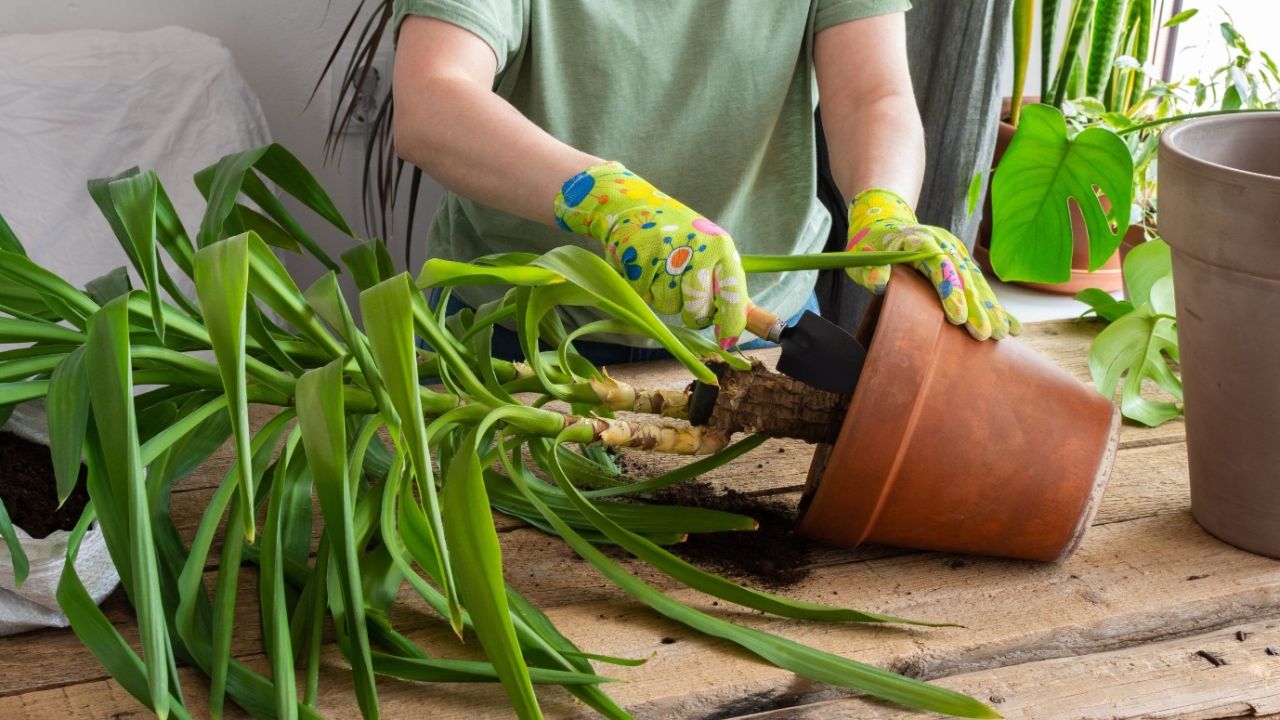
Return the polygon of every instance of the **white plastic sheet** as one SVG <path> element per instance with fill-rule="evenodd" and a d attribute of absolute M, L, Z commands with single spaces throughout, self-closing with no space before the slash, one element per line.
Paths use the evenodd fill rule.
<path fill-rule="evenodd" d="M 135 165 L 157 171 L 190 234 L 197 229 L 204 203 L 191 180 L 194 173 L 226 154 L 271 141 L 259 100 L 238 71 L 228 50 L 216 39 L 184 28 L 170 27 L 145 32 L 123 33 L 89 30 L 36 35 L 26 34 L 0 35 L 0 210 L 32 257 L 78 286 L 128 261 L 84 187 L 87 179 L 110 176 Z"/>
<path fill-rule="evenodd" d="M 29 574 L 21 588 L 15 584 L 12 560 L 6 545 L 0 542 L 0 637 L 42 627 L 65 627 L 69 622 L 58 606 L 56 592 L 65 562 L 67 544 L 70 533 L 64 530 L 55 531 L 45 538 L 33 539 L 21 529 L 16 529 L 29 564 Z M 100 602 L 118 585 L 119 577 L 113 565 L 101 530 L 95 522 L 82 540 L 75 564 L 76 572 L 95 603 Z M 47 423 L 42 400 L 18 405 L 2 429 L 27 440 L 42 444 L 48 444 Z"/>

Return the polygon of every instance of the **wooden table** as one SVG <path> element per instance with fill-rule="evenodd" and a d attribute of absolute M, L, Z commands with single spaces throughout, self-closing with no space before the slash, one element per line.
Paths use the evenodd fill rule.
<path fill-rule="evenodd" d="M 1094 526 L 1075 557 L 1061 565 L 942 555 L 874 546 L 852 551 L 804 546 L 797 581 L 779 590 L 792 596 L 913 617 L 964 624 L 965 628 L 917 629 L 816 624 L 764 618 L 676 589 L 675 596 L 740 623 L 757 626 L 826 650 L 931 680 L 986 700 L 1008 718 L 1280 718 L 1280 562 L 1234 549 L 1204 533 L 1190 517 L 1183 425 L 1176 421 L 1156 430 L 1124 426 L 1116 467 Z M 613 696 L 639 718 L 905 718 L 919 715 L 813 683 L 764 664 L 727 643 L 705 639 L 657 615 L 605 583 L 559 540 L 514 522 L 500 519 L 508 577 L 587 651 L 650 659 L 642 668 L 606 668 L 606 674 L 626 680 L 609 688 Z M 69 630 L 49 630 L 0 640 L 0 719 L 142 718 L 146 711 L 110 679 Z M 761 501 L 793 509 L 810 454 L 801 443 L 773 441 L 699 481 L 715 488 L 733 488 Z M 382 679 L 378 685 L 385 718 L 508 718 L 503 694 L 495 685 L 419 685 Z M 1050 322 L 1028 327 L 1025 340 L 1086 380 L 1085 352 L 1094 327 Z M 404 592 L 395 620 L 400 628 L 441 656 L 470 657 L 444 626 Z M 189 534 L 230 457 L 223 451 L 175 491 L 175 521 Z M 244 573 L 234 650 L 244 661 L 263 670 L 252 570 Z M 331 718 L 356 717 L 350 681 L 335 650 L 330 646 L 319 708 Z M 655 363 L 614 372 L 639 384 L 677 386 L 683 376 L 672 364 Z M 548 717 L 588 717 L 589 713 L 558 687 L 539 691 Z M 131 641 L 138 631 L 119 591 L 104 604 L 108 615 Z M 206 685 L 194 672 L 181 671 L 191 709 L 202 711 Z M 669 459 L 631 456 L 632 467 L 659 468 Z M 642 570 L 643 577 L 667 589 L 673 584 Z"/>

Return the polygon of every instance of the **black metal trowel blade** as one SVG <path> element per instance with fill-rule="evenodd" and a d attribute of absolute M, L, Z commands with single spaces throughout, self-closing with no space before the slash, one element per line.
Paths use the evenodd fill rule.
<path fill-rule="evenodd" d="M 777 366 L 779 372 L 819 389 L 839 394 L 852 394 L 866 358 L 866 349 L 846 330 L 815 313 L 806 311 L 796 325 L 783 329 L 778 340 L 782 350 Z"/>

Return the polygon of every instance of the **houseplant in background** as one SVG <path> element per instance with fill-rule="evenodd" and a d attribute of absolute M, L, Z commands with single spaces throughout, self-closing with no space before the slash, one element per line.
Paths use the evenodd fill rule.
<path fill-rule="evenodd" d="M 1110 397 L 1124 376 L 1120 390 L 1122 412 L 1130 419 L 1153 427 L 1182 415 L 1182 384 L 1172 365 L 1179 359 L 1170 252 L 1157 231 L 1158 192 L 1156 151 L 1162 132 L 1188 118 L 1271 110 L 1280 107 L 1280 72 L 1272 58 L 1264 51 L 1253 49 L 1227 16 L 1217 24 L 1227 61 L 1204 77 L 1192 77 L 1169 83 L 1153 82 L 1152 117 L 1143 116 L 1139 122 L 1108 116 L 1103 120 L 1122 133 L 1134 128 L 1141 133 L 1141 153 L 1136 156 L 1135 170 L 1136 206 L 1142 209 L 1142 229 L 1148 241 L 1128 252 L 1123 263 L 1126 299 L 1117 299 L 1101 288 L 1090 288 L 1077 293 L 1077 299 L 1089 306 L 1089 313 L 1112 325 L 1100 332 L 1090 349 L 1090 364 L 1096 386 Z M 1189 10 L 1174 19 L 1185 22 L 1196 14 Z"/>
<path fill-rule="evenodd" d="M 679 393 L 630 388 L 608 377 L 574 351 L 573 340 L 593 332 L 633 333 L 658 341 L 704 383 L 717 381 L 699 355 L 745 370 L 747 363 L 694 333 L 665 326 L 600 257 L 570 246 L 539 257 L 505 254 L 476 263 L 428 262 L 417 279 L 394 272 L 381 242 L 358 242 L 323 190 L 292 156 L 276 145 L 230 155 L 196 176 L 209 205 L 194 239 L 185 232 L 154 173 L 132 170 L 105 181 L 112 201 L 102 208 L 146 287 L 90 296 L 25 257 L 12 232 L 0 236 L 0 278 L 34 307 L 0 295 L 8 340 L 30 344 L 0 358 L 0 403 L 48 397 L 54 463 L 86 460 L 90 502 L 71 535 L 67 555 L 74 563 L 89 527 L 98 522 L 137 615 L 142 647 L 138 653 L 92 601 L 76 572 L 64 569 L 57 596 L 77 635 L 125 689 L 160 716 L 188 717 L 176 669 L 179 661 L 210 677 L 210 715 L 221 716 L 227 698 L 256 717 L 314 717 L 326 617 L 353 675 L 356 700 L 364 717 L 378 716 L 377 674 L 418 682 L 501 682 L 519 718 L 541 717 L 533 684 L 559 684 L 606 718 L 629 717 L 605 693 L 591 661 L 627 664 L 643 661 L 587 655 L 503 579 L 503 559 L 490 512 L 493 508 L 555 533 L 620 589 L 664 615 L 803 676 L 918 708 L 962 716 L 995 717 L 989 708 L 973 699 L 705 614 L 662 593 L 595 547 L 613 543 L 684 585 L 738 605 L 793 619 L 908 623 L 904 619 L 802 602 L 745 588 L 686 563 L 662 548 L 689 533 L 752 529 L 751 518 L 706 509 L 610 502 L 611 498 L 640 496 L 725 463 L 761 442 L 757 435 L 732 444 L 725 433 L 669 419 L 618 418 L 616 409 L 680 417 Z M 395 628 L 388 611 L 403 583 L 460 636 L 475 636 L 488 661 L 437 660 Z M 237 460 L 209 501 L 189 546 L 170 515 L 170 487 L 230 438 Z M 270 672 L 261 674 L 231 657 L 242 559 L 258 566 L 258 615 Z M 656 478 L 629 479 L 597 452 L 600 447 L 630 447 L 709 456 Z M 428 307 L 420 289 L 495 281 L 513 286 L 501 301 L 447 318 Z M 348 306 L 332 271 L 303 292 L 287 274 L 271 247 L 308 252 L 330 268 L 346 267 L 361 290 L 358 308 Z M 340 264 L 322 251 L 266 188 L 269 181 L 353 239 Z M 905 261 L 911 253 L 743 259 L 747 268 L 782 270 Z M 500 362 L 490 356 L 490 335 L 499 320 L 515 323 L 529 363 Z M 571 333 L 559 323 L 558 306 L 597 306 L 607 318 Z M 195 282 L 196 298 L 160 295 L 169 285 L 161 252 Z M 207 589 L 202 579 L 219 527 L 225 525 L 216 581 Z M 313 494 L 320 509 L 319 548 L 312 557 Z M 424 377 L 439 377 L 443 389 L 423 387 Z M 266 312 L 274 312 L 294 329 L 279 327 Z M 212 350 L 216 363 L 191 353 Z M 436 351 L 417 350 L 419 336 Z"/>
<path fill-rule="evenodd" d="M 1140 68 L 1149 53 L 1154 0 L 1073 0 L 1061 40 L 1062 50 L 1056 65 L 1050 60 L 1058 33 L 1058 2 L 1046 0 L 1039 4 L 1042 43 L 1040 73 L 1045 101 L 1024 107 L 1022 92 L 1029 69 L 1035 0 L 1018 0 L 1014 7 L 1014 83 L 1008 118 L 999 131 L 984 238 L 989 263 L 1000 279 L 1025 282 L 1050 291 L 1074 293 L 1087 285 L 1089 273 L 1094 272 L 1092 283 L 1107 282 L 1119 288 L 1119 261 L 1114 256 L 1130 225 L 1133 161 L 1123 139 L 1075 110 L 1083 104 L 1099 114 L 1133 112 L 1147 103 L 1147 78 Z M 975 178 L 974 192 L 980 187 L 980 178 Z"/>
<path fill-rule="evenodd" d="M 990 265 L 1001 279 L 1053 285 L 1045 288 L 1071 294 L 1092 285 L 1108 292 L 1120 289 L 1121 275 L 1117 251 L 1156 236 L 1155 153 L 1161 130 L 1170 123 L 1202 115 L 1263 110 L 1275 105 L 1280 79 L 1276 64 L 1265 52 L 1253 51 L 1228 18 L 1219 25 L 1229 60 L 1208 77 L 1163 81 L 1148 67 L 1153 25 L 1151 0 L 1074 0 L 1056 69 L 1042 55 L 1041 80 L 1048 93 L 1044 102 L 1023 107 L 1017 125 L 1006 128 L 1010 140 L 992 175 Z M 1027 71 L 1030 25 L 1029 1 L 1019 5 L 1019 22 L 1015 22 L 1015 91 Z M 1041 21 L 1045 48 L 1051 47 L 1055 35 L 1057 2 L 1042 2 Z M 1191 20 L 1198 12 L 1190 8 L 1170 18 L 1163 27 L 1172 27 Z M 1021 96 L 1010 101 L 1021 106 Z"/>

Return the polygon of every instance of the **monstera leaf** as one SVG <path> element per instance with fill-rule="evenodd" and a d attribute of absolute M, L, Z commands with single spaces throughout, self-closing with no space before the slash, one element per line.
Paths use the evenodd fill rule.
<path fill-rule="evenodd" d="M 1171 252 L 1167 243 L 1159 237 L 1135 247 L 1127 253 L 1123 266 L 1123 277 L 1129 297 L 1136 307 L 1153 300 L 1153 289 L 1159 281 L 1172 276 Z M 1169 313 L 1173 312 L 1170 306 Z"/>
<path fill-rule="evenodd" d="M 1112 131 L 1099 127 L 1088 128 L 1070 139 L 1063 114 L 1052 106 L 1037 104 L 1026 107 L 1016 133 L 994 172 L 992 187 L 993 223 L 991 258 L 994 270 L 1001 279 L 1049 283 L 1066 282 L 1070 277 L 1073 241 L 1069 200 L 1074 200 L 1083 215 L 1089 238 L 1089 270 L 1097 269 L 1113 255 L 1128 227 L 1133 191 L 1133 162 L 1125 143 Z M 1106 210 L 1098 192 L 1110 203 Z"/>
<path fill-rule="evenodd" d="M 1121 409 L 1124 416 L 1153 428 L 1181 414 L 1182 383 L 1169 366 L 1169 360 L 1178 360 L 1178 347 L 1172 277 L 1164 275 L 1150 287 L 1149 301 L 1116 320 L 1095 338 L 1089 354 L 1089 366 L 1096 389 L 1108 397 L 1113 397 L 1118 382 L 1124 377 L 1121 393 Z M 1143 395 L 1144 383 L 1147 379 L 1174 396 L 1178 402 L 1152 400 Z"/>

